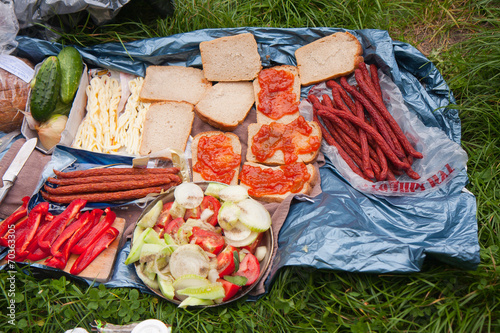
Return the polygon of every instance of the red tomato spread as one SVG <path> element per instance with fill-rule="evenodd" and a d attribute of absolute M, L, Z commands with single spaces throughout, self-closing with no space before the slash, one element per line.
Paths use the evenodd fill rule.
<path fill-rule="evenodd" d="M 232 148 L 231 139 L 221 133 L 213 136 L 202 136 L 198 142 L 197 161 L 193 168 L 193 170 L 201 174 L 204 180 L 217 181 L 224 183 L 229 184 L 234 176 L 236 167 L 239 167 L 241 160 L 241 155 L 235 154 Z"/>
<path fill-rule="evenodd" d="M 292 114 L 298 112 L 298 107 L 299 103 L 296 95 L 293 90 L 295 76 L 287 71 L 269 68 L 261 71 L 258 76 L 258 81 L 261 88 L 258 94 L 259 105 L 258 106 L 258 110 L 271 119 L 276 120 L 287 114 Z"/>
<path fill-rule="evenodd" d="M 299 154 L 306 154 L 318 150 L 320 146 L 320 138 L 316 136 L 310 136 L 312 128 L 301 115 L 297 119 L 288 124 L 272 122 L 270 124 L 262 125 L 260 129 L 252 139 L 252 152 L 256 157 L 257 161 L 262 162 L 274 155 L 277 150 L 281 150 L 284 154 L 285 164 L 289 164 L 297 161 Z"/>
<path fill-rule="evenodd" d="M 250 187 L 248 191 L 250 195 L 258 197 L 265 195 L 278 194 L 284 194 L 288 192 L 295 193 L 300 192 L 305 184 L 311 177 L 304 163 L 292 163 L 294 164 L 283 165 L 278 168 L 264 168 L 248 165 L 244 165 L 240 174 L 240 178 L 241 182 Z"/>

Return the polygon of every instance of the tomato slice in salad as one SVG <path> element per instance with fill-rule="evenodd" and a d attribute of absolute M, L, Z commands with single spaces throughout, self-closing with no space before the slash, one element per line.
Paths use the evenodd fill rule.
<path fill-rule="evenodd" d="M 215 232 L 203 229 L 196 226 L 192 228 L 192 235 L 190 238 L 191 243 L 194 239 L 194 243 L 200 246 L 204 250 L 213 254 L 217 254 L 222 251 L 225 245 L 225 241 L 223 236 Z"/>
<path fill-rule="evenodd" d="M 227 245 L 225 249 L 217 255 L 217 270 L 219 274 L 219 277 L 223 277 L 223 276 L 232 274 L 235 270 L 234 251 L 237 251 L 237 249 L 231 245 Z"/>
<path fill-rule="evenodd" d="M 247 253 L 239 265 L 239 269 L 234 275 L 244 276 L 248 279 L 245 285 L 246 286 L 252 285 L 258 278 L 260 273 L 260 265 L 258 260 L 252 253 Z"/>
<path fill-rule="evenodd" d="M 170 221 L 166 226 L 165 229 L 165 233 L 169 234 L 172 236 L 174 236 L 177 232 L 178 230 L 185 222 L 183 218 L 179 217 Z"/>
<path fill-rule="evenodd" d="M 184 220 L 186 220 L 190 218 L 194 219 L 198 219 L 202 216 L 201 215 L 202 210 L 200 206 L 197 207 L 192 209 L 186 209 L 185 215 L 184 216 Z"/>
<path fill-rule="evenodd" d="M 218 212 L 221 206 L 219 200 L 212 196 L 208 195 L 206 195 L 203 200 L 200 206 L 201 207 L 201 211 L 205 211 L 203 210 L 208 209 L 214 212 L 214 214 L 206 221 L 209 223 L 214 226 L 217 225 L 218 221 L 217 216 L 218 216 Z"/>
<path fill-rule="evenodd" d="M 241 287 L 226 280 L 222 279 L 217 279 L 217 282 L 220 282 L 222 285 L 224 289 L 225 293 L 225 295 L 222 301 L 224 302 L 230 299 L 235 296 L 237 292 L 241 289 Z"/>
<path fill-rule="evenodd" d="M 172 207 L 173 203 L 174 202 L 170 202 L 165 204 L 164 204 L 163 208 L 155 224 L 155 226 L 159 227 L 160 228 L 165 228 L 172 219 L 172 217 L 170 214 L 170 208 Z"/>

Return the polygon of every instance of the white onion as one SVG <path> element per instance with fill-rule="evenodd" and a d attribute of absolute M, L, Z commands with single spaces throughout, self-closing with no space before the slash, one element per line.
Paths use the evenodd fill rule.
<path fill-rule="evenodd" d="M 202 189 L 197 185 L 193 183 L 182 183 L 176 187 L 174 191 L 174 197 L 177 202 L 182 206 L 187 209 L 192 209 L 198 207 L 202 202 L 204 197 L 204 193 Z"/>
<path fill-rule="evenodd" d="M 193 244 L 187 244 L 178 247 L 171 256 L 169 265 L 172 276 L 176 279 L 184 275 L 194 274 L 206 278 L 210 269 L 209 263 L 210 259 L 204 250 L 200 246 Z"/>

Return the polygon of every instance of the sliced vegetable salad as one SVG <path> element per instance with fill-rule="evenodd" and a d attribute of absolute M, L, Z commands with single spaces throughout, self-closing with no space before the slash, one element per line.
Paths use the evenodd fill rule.
<path fill-rule="evenodd" d="M 260 243 L 264 233 L 271 228 L 271 216 L 265 207 L 259 202 L 249 197 L 246 188 L 238 185 L 227 185 L 219 183 L 208 183 L 204 191 L 197 183 L 185 183 L 179 185 L 174 189 L 173 201 L 164 203 L 161 199 L 138 221 L 134 233 L 130 252 L 124 264 L 135 264 L 137 274 L 148 287 L 160 292 L 167 299 L 180 302 L 179 307 L 219 304 L 233 299 L 242 288 L 251 286 L 258 281 L 261 270 L 261 263 L 270 249 Z"/>

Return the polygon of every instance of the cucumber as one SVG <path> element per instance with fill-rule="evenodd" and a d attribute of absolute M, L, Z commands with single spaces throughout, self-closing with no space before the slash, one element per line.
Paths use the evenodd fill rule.
<path fill-rule="evenodd" d="M 154 274 L 154 275 L 147 271 L 146 267 L 145 269 L 145 264 L 141 264 L 137 267 L 136 272 L 139 278 L 148 286 L 153 289 L 159 289 L 159 285 L 156 279 L 156 274 Z"/>
<path fill-rule="evenodd" d="M 209 183 L 204 193 L 205 195 L 209 195 L 219 199 L 219 194 L 221 190 L 229 185 L 218 183 Z"/>
<path fill-rule="evenodd" d="M 128 265 L 137 261 L 140 259 L 140 255 L 142 248 L 142 247 L 145 243 L 145 239 L 147 238 L 150 233 L 152 233 L 156 234 L 156 232 L 151 228 L 146 228 L 136 237 L 134 234 L 133 244 L 131 244 L 131 248 L 129 254 L 126 259 L 124 263 L 126 265 Z"/>
<path fill-rule="evenodd" d="M 30 108 L 32 117 L 39 122 L 43 122 L 48 120 L 52 114 L 55 108 L 59 98 L 61 77 L 59 59 L 55 56 L 50 56 L 44 60 L 36 76 L 35 82 L 31 91 Z"/>
<path fill-rule="evenodd" d="M 73 47 L 69 46 L 62 49 L 59 53 L 57 57 L 59 61 L 61 70 L 60 94 L 60 98 L 63 103 L 67 104 L 72 102 L 76 93 L 78 89 L 83 70 L 83 62 L 80 53 Z"/>
<path fill-rule="evenodd" d="M 172 300 L 173 299 L 175 295 L 175 291 L 173 285 L 173 280 L 171 279 L 167 280 L 162 278 L 158 276 L 158 280 L 159 288 L 162 294 L 167 298 Z"/>
<path fill-rule="evenodd" d="M 178 305 L 179 308 L 185 308 L 189 306 L 212 305 L 214 301 L 210 300 L 200 299 L 200 298 L 189 296 Z"/>
<path fill-rule="evenodd" d="M 72 104 L 66 104 L 62 102 L 60 98 L 58 98 L 58 100 L 52 114 L 58 114 L 68 116 L 71 110 Z"/>
<path fill-rule="evenodd" d="M 223 298 L 225 296 L 225 292 L 222 284 L 217 282 L 218 283 L 212 283 L 207 285 L 196 287 L 188 287 L 177 291 L 178 295 L 197 297 L 195 298 L 210 300 L 214 300 L 219 298 Z"/>
<path fill-rule="evenodd" d="M 244 187 L 240 185 L 232 185 L 220 190 L 219 195 L 220 199 L 223 201 L 239 202 L 249 197 L 247 188 Z"/>
<path fill-rule="evenodd" d="M 162 245 L 145 243 L 142 247 L 140 253 L 140 263 L 149 262 L 155 260 L 157 256 L 157 254 L 167 247 L 166 244 Z"/>
<path fill-rule="evenodd" d="M 140 220 L 137 224 L 137 226 L 145 228 L 152 227 L 155 225 L 158 218 L 163 208 L 163 203 L 160 199 Z"/>

